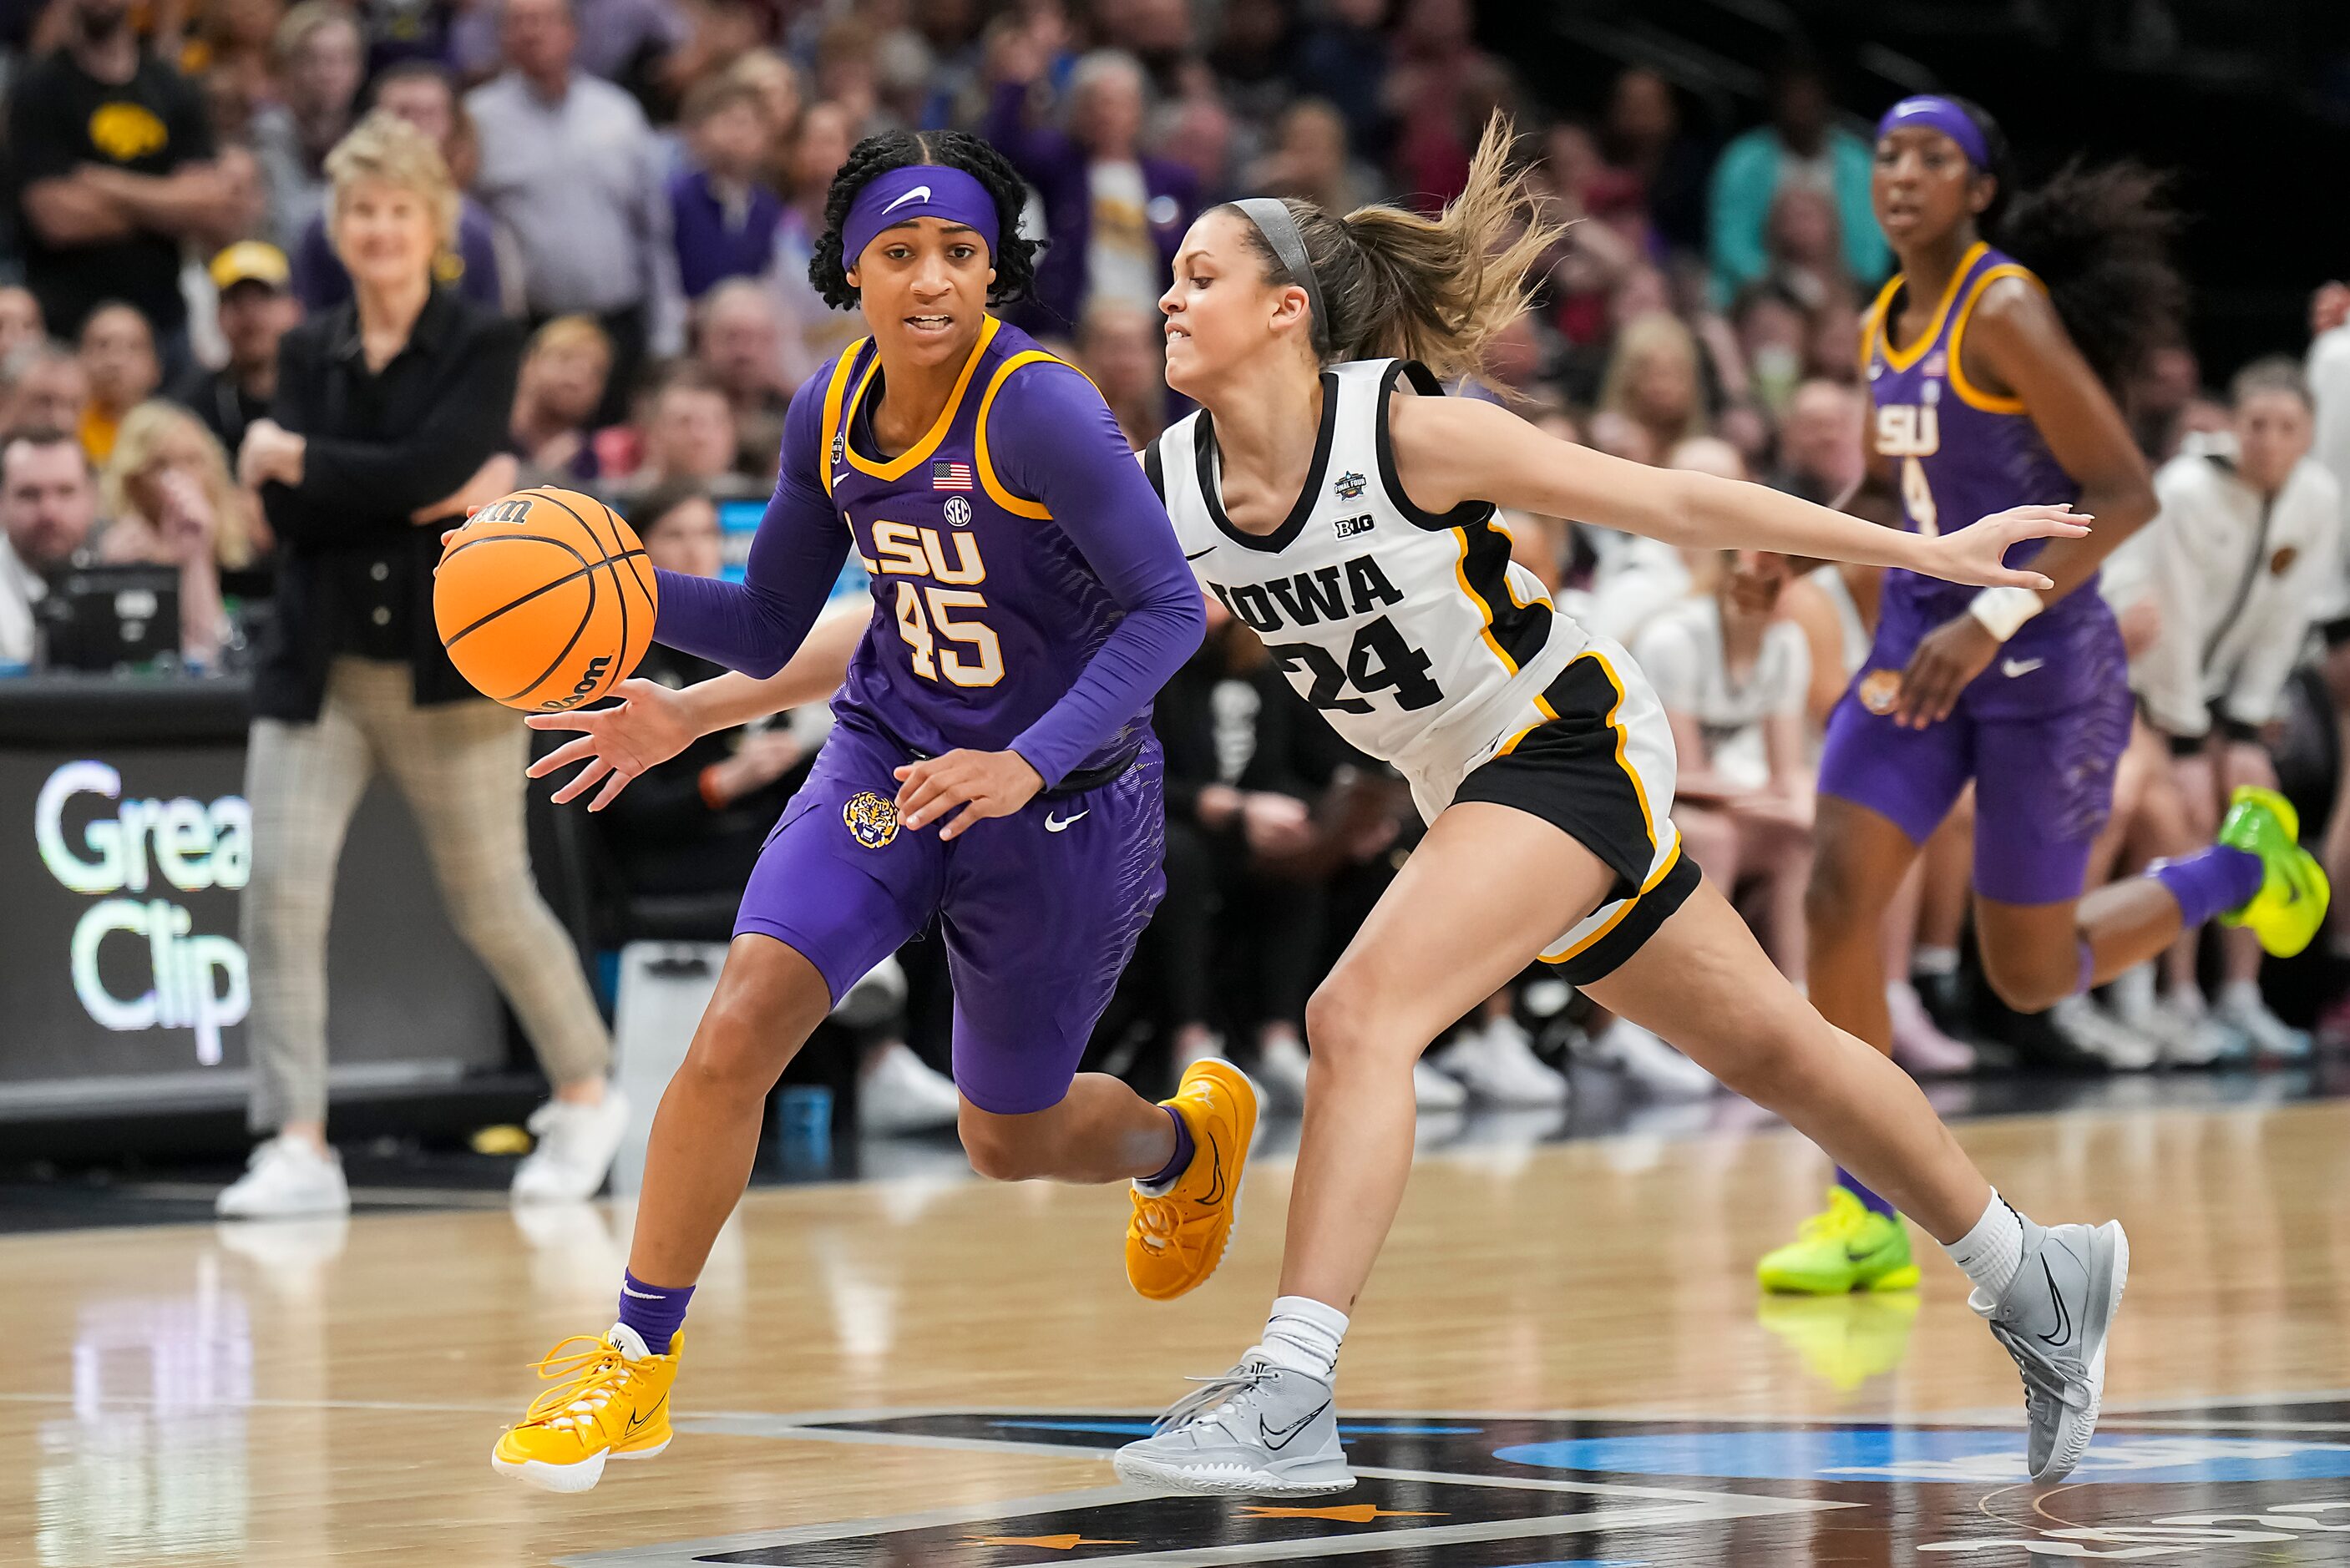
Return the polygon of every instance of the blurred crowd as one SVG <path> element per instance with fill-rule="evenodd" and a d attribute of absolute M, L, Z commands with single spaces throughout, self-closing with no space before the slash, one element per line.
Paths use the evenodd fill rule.
<path fill-rule="evenodd" d="M 830 180 L 859 137 L 890 127 L 970 129 L 1003 147 L 1033 188 L 1025 225 L 1047 241 L 1035 296 L 1007 313 L 1088 370 L 1138 447 L 1183 411 L 1161 383 L 1156 306 L 1178 239 L 1202 207 L 1243 193 L 1436 207 L 1461 187 L 1479 129 L 1497 108 L 1514 114 L 1533 195 L 1574 222 L 1541 269 L 1537 309 L 1510 329 L 1484 387 L 1556 434 L 1640 462 L 1705 470 L 1833 503 L 1860 478 L 1867 394 L 1858 374 L 1859 320 L 1891 264 L 1870 213 L 1866 128 L 1810 57 L 1777 61 L 1752 127 L 1724 140 L 1657 70 L 1626 68 L 1600 99 L 1560 114 L 1475 37 L 1471 0 L 50 0 L 6 44 L 5 87 L 12 182 L 0 229 L 0 671 L 31 663 L 43 584 L 75 562 L 145 563 L 179 572 L 184 663 L 233 670 L 269 607 L 278 548 L 243 456 L 278 394 L 280 338 L 349 300 L 329 158 L 370 115 L 396 116 L 436 145 L 459 192 L 432 265 L 435 280 L 526 331 L 504 441 L 521 480 L 582 487 L 613 501 L 680 569 L 725 570 L 718 503 L 765 494 L 790 393 L 860 329 L 806 281 Z M 2350 461 L 2350 290 L 2322 294 L 2307 375 L 2299 343 L 2214 391 L 2187 344 L 2165 345 L 2126 408 L 2160 483 L 2166 512 L 2106 576 L 2129 633 L 2144 712 L 2104 863 L 2122 872 L 2196 840 L 2228 784 L 2313 758 L 2340 876 L 2350 833 L 2329 828 L 2349 667 L 2331 655 L 2350 609 L 2336 481 Z M 1302 1085 L 1305 996 L 1418 831 L 1405 798 L 1296 701 L 1245 629 L 1222 625 L 1159 706 L 1170 757 L 1170 896 L 1104 1049 L 1155 1041 L 1178 1059 L 1227 1044 L 1280 1085 Z M 1668 704 L 1682 753 L 1678 823 L 1700 867 L 1741 901 L 1782 967 L 1801 977 L 1814 756 L 1823 719 L 1866 649 L 1877 591 L 1867 574 L 1749 556 L 1700 558 L 1565 519 L 1510 517 L 1520 557 L 1587 624 L 1631 648 Z M 1901 901 L 1894 992 L 1904 1060 L 1920 1072 L 1962 1072 L 1985 1061 L 2120 1068 L 2306 1053 L 2261 988 L 2257 954 L 2224 940 L 2037 1021 L 1989 1020 L 1966 991 L 1963 811 Z M 1531 982 L 1467 1021 L 1421 1075 L 1423 1101 L 1563 1099 L 1562 1040 L 1669 1092 L 1703 1091 L 1702 1075 L 1639 1031 Z M 658 884 L 684 863 L 735 877 L 733 851 L 680 860 L 675 839 L 757 836 L 818 736 L 806 724 L 725 740 L 616 847 L 617 876 Z M 2230 528 L 2266 540 L 2257 580 L 2212 586 L 2195 551 Z"/>

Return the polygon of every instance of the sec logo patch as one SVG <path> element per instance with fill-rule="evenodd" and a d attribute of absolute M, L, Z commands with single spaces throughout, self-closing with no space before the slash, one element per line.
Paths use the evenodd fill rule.
<path fill-rule="evenodd" d="M 899 815 L 894 804 L 870 792 L 860 792 L 844 804 L 843 822 L 860 845 L 870 849 L 883 848 L 895 838 L 899 826 Z"/>
<path fill-rule="evenodd" d="M 1872 713 L 1882 715 L 1891 712 L 1899 698 L 1902 687 L 1902 673 L 1890 670 L 1877 670 L 1868 674 L 1859 684 L 1857 695 L 1864 707 Z"/>

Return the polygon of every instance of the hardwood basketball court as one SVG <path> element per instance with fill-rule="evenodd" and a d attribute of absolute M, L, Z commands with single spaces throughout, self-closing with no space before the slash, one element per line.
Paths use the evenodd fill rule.
<path fill-rule="evenodd" d="M 754 1190 L 726 1233 L 691 1310 L 671 1449 L 571 1498 L 523 1490 L 490 1471 L 489 1446 L 538 1389 L 528 1366 L 559 1337 L 608 1326 L 631 1216 L 625 1202 L 515 1215 L 502 1203 L 231 1229 L 204 1224 L 56 1231 L 0 1237 L 12 1355 L 0 1376 L 0 1562 L 62 1568 L 137 1565 L 920 1564 L 1362 1563 L 1364 1567 L 2130 1560 L 2218 1564 L 2350 1563 L 2350 1104 L 2093 1109 L 1965 1121 L 1960 1134 L 1996 1181 L 2040 1217 L 2123 1217 L 2135 1251 L 2097 1442 L 2073 1485 L 2021 1485 L 2021 1389 L 2010 1361 L 1963 1305 L 1964 1280 L 1928 1244 L 1917 1295 L 1763 1303 L 1751 1282 L 1753 1257 L 1814 1206 L 1825 1170 L 1798 1137 L 1715 1106 L 1686 1131 L 1548 1143 L 1506 1138 L 1428 1152 L 1343 1356 L 1339 1394 L 1361 1488 L 1292 1508 L 1149 1495 L 1118 1485 L 1105 1455 L 1197 1375 L 1222 1371 L 1251 1340 L 1272 1293 L 1289 1170 L 1280 1126 L 1253 1172 L 1235 1246 L 1209 1287 L 1164 1307 L 1134 1297 L 1120 1272 L 1121 1191 L 992 1185 L 950 1176 Z"/>

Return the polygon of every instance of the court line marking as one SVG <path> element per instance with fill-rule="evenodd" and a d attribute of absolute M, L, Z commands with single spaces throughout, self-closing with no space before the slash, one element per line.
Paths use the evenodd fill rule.
<path fill-rule="evenodd" d="M 1400 1527 L 1356 1535 L 1188 1548 L 1086 1559 L 1118 1568 L 1212 1568 L 1218 1564 L 1280 1562 L 1481 1541 L 1523 1539 L 1765 1517 L 1792 1516 L 1858 1506 L 1855 1503 L 1729 1493 L 1671 1494 L 1592 1483 L 1553 1482 L 1530 1478 L 1513 1482 L 1519 1489 L 1590 1494 L 1627 1493 L 1650 1499 L 1646 1504 L 1580 1513 L 1443 1526 Z M 556 1558 L 556 1568 L 690 1568 L 713 1555 L 790 1547 L 1027 1516 L 1045 1517 L 1105 1504 L 1143 1501 L 1170 1495 L 1159 1490 L 1122 1485 L 859 1521 L 819 1524 Z M 1490 1477 L 1358 1468 L 1357 1475 L 1475 1487 L 1493 1484 Z M 998 1448 L 1009 1446 L 962 1440 L 924 1446 Z"/>

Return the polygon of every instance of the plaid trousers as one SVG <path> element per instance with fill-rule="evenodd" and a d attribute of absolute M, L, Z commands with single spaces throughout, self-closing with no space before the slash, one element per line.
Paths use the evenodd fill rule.
<path fill-rule="evenodd" d="M 525 824 L 527 732 L 515 713 L 487 701 L 416 707 L 407 664 L 342 658 L 334 661 L 321 713 L 309 724 L 260 718 L 252 724 L 245 785 L 255 827 L 250 877 L 242 903 L 242 927 L 252 981 L 248 1034 L 255 1075 L 249 1126 L 270 1134 L 289 1121 L 323 1119 L 326 1108 L 327 941 L 336 870 L 350 820 L 375 771 L 389 772 L 414 815 L 452 926 L 484 964 L 521 1022 L 550 1081 L 561 1085 L 607 1073 L 612 1044 L 567 934 L 538 893 L 530 870 Z"/>

